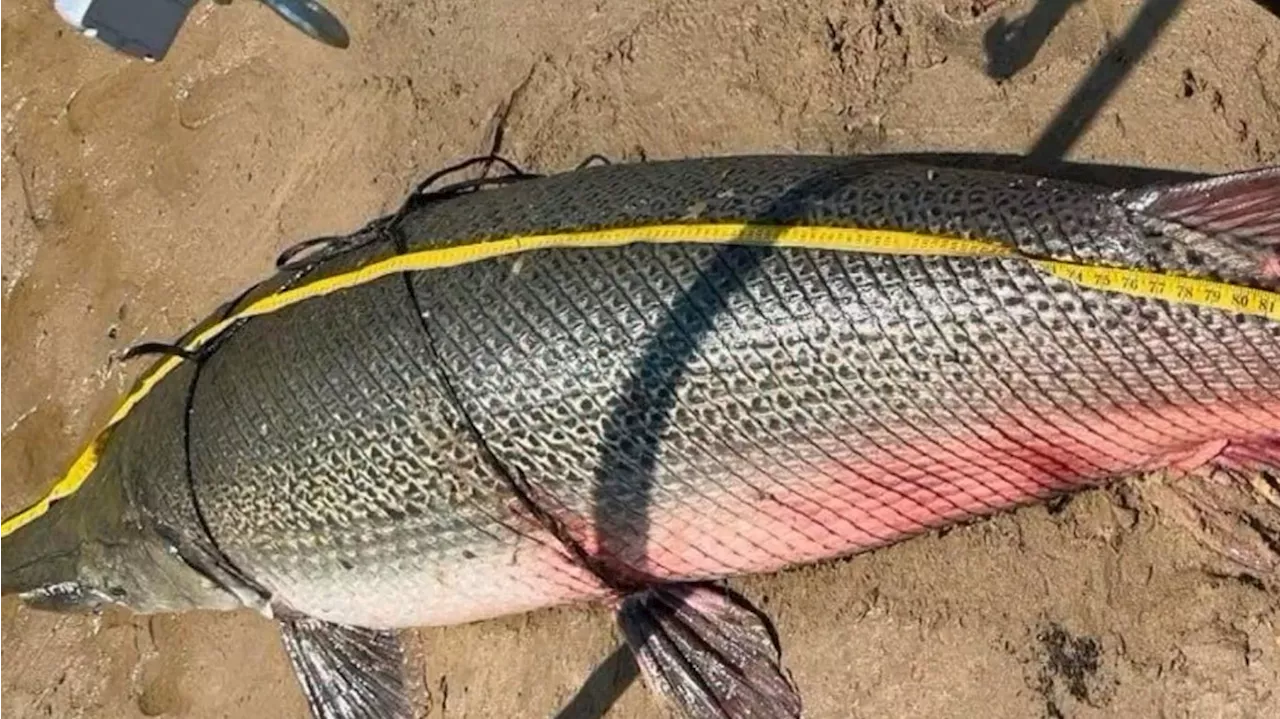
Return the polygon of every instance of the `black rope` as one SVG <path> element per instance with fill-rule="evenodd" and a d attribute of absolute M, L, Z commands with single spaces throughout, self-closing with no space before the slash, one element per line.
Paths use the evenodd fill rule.
<path fill-rule="evenodd" d="M 473 157 L 437 171 L 429 175 L 415 186 L 411 196 L 425 195 L 428 188 L 436 182 L 448 176 L 482 164 L 489 166 L 496 163 L 502 165 L 510 174 L 506 177 L 515 177 L 521 179 L 532 179 L 541 175 L 526 172 L 512 161 L 500 155 L 494 154 Z M 447 192 L 451 186 L 447 186 L 436 192 Z"/>
<path fill-rule="evenodd" d="M 276 267 L 281 270 L 296 269 L 309 270 L 321 262 L 365 246 L 380 239 L 387 239 L 387 229 L 398 224 L 412 211 L 432 203 L 493 187 L 499 187 L 542 176 L 524 170 L 512 161 L 498 154 L 489 154 L 470 158 L 432 173 L 416 184 L 398 209 L 391 215 L 372 221 L 351 235 L 314 238 L 299 242 L 285 249 L 276 259 Z M 495 164 L 502 166 L 509 174 L 465 179 L 431 190 L 432 186 L 447 177 L 483 164 L 486 173 Z"/>
<path fill-rule="evenodd" d="M 390 232 L 414 208 L 430 203 L 496 186 L 501 186 L 542 176 L 524 170 L 510 160 L 499 155 L 491 154 L 471 158 L 434 172 L 417 184 L 398 210 L 389 216 L 375 220 L 351 235 L 313 238 L 296 243 L 280 253 L 275 262 L 278 271 L 294 273 L 281 283 L 280 290 L 290 288 L 322 262 L 379 240 L 389 240 L 396 244 L 398 255 L 407 252 L 407 244 L 400 232 Z M 149 355 L 174 356 L 197 363 L 209 355 L 213 348 L 231 334 L 240 323 L 235 323 L 198 348 L 189 348 L 175 343 L 148 341 L 135 344 L 127 348 L 120 359 L 127 360 Z M 501 165 L 509 174 L 492 177 L 471 178 L 453 183 L 436 190 L 428 189 L 445 177 L 482 164 L 487 168 L 494 164 Z M 230 318 L 245 299 L 263 284 L 259 283 L 249 287 L 224 306 L 221 315 L 222 321 Z"/>
<path fill-rule="evenodd" d="M 296 243 L 280 253 L 275 262 L 278 271 L 293 273 L 281 281 L 280 290 L 293 287 L 321 262 L 382 239 L 391 241 L 400 255 L 408 251 L 407 240 L 397 226 L 410 211 L 426 204 L 496 186 L 501 186 L 541 176 L 525 171 L 506 158 L 494 154 L 471 158 L 433 173 L 416 185 L 397 211 L 390 216 L 374 220 L 352 235 L 315 238 Z M 189 348 L 175 343 L 148 341 L 132 345 L 122 355 L 123 360 L 149 355 L 175 356 L 195 363 L 195 371 L 185 391 L 182 423 L 184 464 L 187 486 L 198 523 L 209 545 L 213 560 L 244 585 L 268 601 L 271 595 L 228 557 L 215 537 L 196 491 L 191 453 L 195 393 L 205 358 L 243 322 L 236 322 L 199 347 Z M 480 447 L 485 458 L 508 483 L 527 510 L 591 571 L 607 584 L 604 573 L 596 570 L 586 552 L 555 519 L 547 514 L 532 500 L 523 481 L 514 477 L 494 454 L 469 416 L 448 379 L 430 336 L 416 291 L 406 274 L 405 282 L 447 393 Z M 481 164 L 502 166 L 509 174 L 492 177 L 468 178 L 431 191 L 431 186 L 448 176 Z M 257 283 L 247 288 L 224 306 L 219 316 L 222 321 L 232 318 L 246 299 L 263 284 Z"/>
<path fill-rule="evenodd" d="M 198 362 L 200 358 L 200 353 L 175 344 L 161 342 L 149 341 L 131 345 L 121 356 L 122 361 L 144 356 L 151 355 L 178 356 L 185 360 Z"/>
<path fill-rule="evenodd" d="M 191 378 L 185 390 L 183 402 L 182 430 L 183 434 L 183 464 L 189 495 L 197 522 L 204 534 L 215 563 L 221 564 L 221 568 L 245 586 L 256 593 L 265 601 L 272 600 L 272 594 L 231 559 L 223 549 L 213 531 L 203 507 L 196 487 L 191 453 L 192 443 L 192 421 L 195 411 L 194 400 L 203 365 L 197 360 Z"/>
<path fill-rule="evenodd" d="M 211 338 L 198 347 L 186 347 L 181 344 L 155 341 L 145 341 L 132 345 L 122 354 L 121 359 L 125 361 L 143 356 L 155 355 L 180 357 L 185 360 L 199 363 L 211 353 L 216 346 L 233 332 L 244 321 L 241 320 L 224 329 L 215 337 Z M 263 285 L 259 282 L 248 287 L 222 306 L 219 320 L 224 321 L 233 316 L 244 300 Z M 306 272 L 298 272 L 281 283 L 281 289 L 286 289 L 294 285 Z"/>
<path fill-rule="evenodd" d="M 446 369 L 427 321 L 427 315 L 412 279 L 410 273 L 400 273 L 419 326 L 423 333 L 435 373 L 448 402 L 457 412 L 472 439 L 478 447 L 485 463 L 502 478 L 527 513 L 560 544 L 564 551 L 574 559 L 579 567 L 593 575 L 602 585 L 621 594 L 641 589 L 641 584 L 618 577 L 605 562 L 595 557 L 572 535 L 564 524 L 536 502 L 528 482 L 518 468 L 511 468 L 498 457 L 467 410 Z M 392 227 L 387 230 L 399 256 L 408 252 L 407 240 L 398 228 Z"/>
<path fill-rule="evenodd" d="M 586 169 L 593 166 L 609 166 L 614 163 L 607 157 L 601 154 L 594 153 L 589 155 L 575 167 L 575 171 Z"/>
<path fill-rule="evenodd" d="M 275 265 L 277 269 L 287 269 L 296 257 L 307 250 L 316 247 L 329 247 L 347 238 L 346 237 L 329 235 L 317 238 L 313 238 L 299 242 L 283 250 L 276 258 Z"/>

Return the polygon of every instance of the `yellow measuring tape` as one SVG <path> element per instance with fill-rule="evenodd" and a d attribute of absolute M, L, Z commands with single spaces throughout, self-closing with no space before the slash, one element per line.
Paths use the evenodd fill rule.
<path fill-rule="evenodd" d="M 1136 296 L 1260 316 L 1280 322 L 1280 293 L 1204 279 L 1192 278 L 1147 271 L 1038 260 L 1030 260 L 1033 264 L 1059 277 L 1085 287 Z"/>
<path fill-rule="evenodd" d="M 267 314 L 303 301 L 360 285 L 396 273 L 444 268 L 541 249 L 614 247 L 636 243 L 733 244 L 885 254 L 968 257 L 1016 256 L 1014 251 L 1004 243 L 989 240 L 953 238 L 904 231 L 822 226 L 781 226 L 746 223 L 689 223 L 647 225 L 599 230 L 523 235 L 431 248 L 379 260 L 356 270 L 320 279 L 252 301 L 226 319 L 206 327 L 184 347 L 195 352 L 234 323 L 245 318 Z M 1081 265 L 1058 261 L 1030 260 L 1034 265 L 1058 277 L 1090 288 L 1235 312 L 1255 314 L 1280 322 L 1280 293 L 1148 271 Z M 0 524 L 0 538 L 43 515 L 52 503 L 77 491 L 98 463 L 100 449 L 110 431 L 162 379 L 185 360 L 170 356 L 155 366 L 122 401 L 105 426 L 45 497 Z"/>

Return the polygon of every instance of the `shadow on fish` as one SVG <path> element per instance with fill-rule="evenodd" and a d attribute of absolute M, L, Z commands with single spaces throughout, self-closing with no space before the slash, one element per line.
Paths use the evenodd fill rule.
<path fill-rule="evenodd" d="M 55 0 L 55 8 L 63 20 L 86 36 L 97 40 L 117 50 L 138 58 L 153 62 L 162 60 L 168 52 L 191 10 L 200 0 Z M 349 35 L 340 20 L 316 0 L 260 0 L 284 20 L 311 37 L 333 47 L 346 49 L 350 42 Z M 232 0 L 213 0 L 218 4 L 229 5 Z"/>
<path fill-rule="evenodd" d="M 954 524 L 1158 469 L 1194 488 L 1211 471 L 1242 488 L 1280 467 L 1280 175 L 1275 167 L 1208 178 L 966 155 L 857 157 L 756 156 L 597 166 L 545 177 L 517 174 L 415 192 L 401 210 L 349 236 L 309 241 L 281 259 L 278 274 L 239 295 L 174 343 L 144 346 L 162 355 L 47 498 L 3 523 L 3 590 L 40 609 L 76 612 L 116 603 L 143 613 L 250 608 L 274 619 L 315 718 L 413 717 L 396 629 L 476 621 L 570 602 L 609 602 L 646 684 L 680 713 L 697 718 L 800 716 L 802 690 L 787 672 L 771 622 L 723 580 L 856 554 Z M 1219 549 L 1263 584 L 1280 585 L 1276 545 L 1233 544 L 1228 532 Z M 1280 507 L 1259 501 L 1249 531 L 1280 530 Z M 1231 500 L 1218 489 L 1209 512 Z"/>

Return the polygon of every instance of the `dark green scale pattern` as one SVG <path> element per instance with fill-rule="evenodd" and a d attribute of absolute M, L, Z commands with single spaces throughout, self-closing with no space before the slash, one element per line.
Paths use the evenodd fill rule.
<path fill-rule="evenodd" d="M 1177 269 L 1192 273 L 1203 270 L 1206 258 L 1189 259 L 1157 243 L 1141 241 L 1148 233 L 1126 220 L 1126 213 L 1099 188 L 1077 183 L 992 172 L 933 167 L 888 157 L 744 156 L 594 167 L 458 198 L 415 211 L 400 224 L 411 249 L 513 235 L 679 221 L 808 224 L 895 229 L 1003 241 L 1032 256 L 1111 263 L 1153 269 Z"/>
<path fill-rule="evenodd" d="M 1261 319 L 1086 290 L 1046 276 L 1022 260 L 901 257 L 731 246 L 635 245 L 621 248 L 549 250 L 379 280 L 243 322 L 202 362 L 191 400 L 190 479 L 214 539 L 235 565 L 293 607 L 327 619 L 380 626 L 424 623 L 473 611 L 480 616 L 593 590 L 583 572 L 538 563 L 560 550 L 522 507 L 509 479 L 526 480 L 533 502 L 565 521 L 567 531 L 624 575 L 633 570 L 673 577 L 714 576 L 781 566 L 800 557 L 831 556 L 940 522 L 947 507 L 996 510 L 1028 496 L 988 477 L 1032 476 L 1044 492 L 1063 487 L 1076 473 L 1094 480 L 1133 458 L 1109 454 L 1109 439 L 1140 432 L 1146 409 L 1213 403 L 1258 408 L 1248 419 L 1225 415 L 1210 427 L 1171 413 L 1173 427 L 1152 428 L 1173 445 L 1217 432 L 1244 439 L 1280 432 L 1280 325 Z M 781 157 L 728 159 L 598 168 L 466 196 L 416 209 L 400 225 L 411 247 L 524 233 L 690 219 L 888 227 L 1002 239 L 1031 254 L 1194 270 L 1183 252 L 1166 253 L 1103 195 L 1084 186 L 867 160 Z M 716 534 L 725 526 L 762 527 L 761 503 L 791 508 L 806 519 L 764 533 Z M 1054 412 L 1080 417 L 1094 432 L 1078 445 L 1055 447 Z M 388 249 L 385 241 L 330 261 L 317 272 L 351 266 Z M 676 517 L 692 508 L 704 525 L 685 527 Z M 870 506 L 879 513 L 875 523 L 848 520 Z"/>
<path fill-rule="evenodd" d="M 1007 443 L 972 440 L 988 462 L 1000 462 L 1011 446 L 1050 438 L 1048 413 L 1061 410 L 1096 422 L 1096 441 L 1131 430 L 1098 412 L 1118 406 L 1155 407 L 1204 401 L 1242 402 L 1246 391 L 1280 392 L 1280 327 L 1262 320 L 1238 322 L 1218 313 L 1081 290 L 1014 260 L 929 259 L 735 247 L 658 247 L 641 245 L 621 249 L 544 252 L 415 276 L 446 364 L 470 413 L 497 454 L 575 514 L 594 516 L 611 553 L 640 564 L 650 515 L 665 516 L 702 497 L 727 514 L 749 515 L 760 492 L 779 492 L 823 502 L 818 485 L 895 447 L 938 447 L 937 442 L 965 435 L 965 429 L 1000 421 L 1017 426 Z M 1032 456 L 1028 462 L 1050 475 L 1082 464 L 1101 473 L 1115 462 L 1083 454 L 1077 457 Z M 726 549 L 707 564 L 726 574 L 759 566 L 755 553 L 736 561 Z M 1280 419 L 1268 414 L 1234 429 L 1243 437 L 1275 427 Z M 843 531 L 822 527 L 812 541 L 839 547 Z M 1198 436 L 1199 426 L 1185 419 L 1169 444 Z M 784 564 L 789 550 L 780 541 L 765 549 Z M 981 468 L 952 456 L 953 468 L 976 475 Z M 1211 344 L 1231 348 L 1226 352 L 1199 352 Z"/>

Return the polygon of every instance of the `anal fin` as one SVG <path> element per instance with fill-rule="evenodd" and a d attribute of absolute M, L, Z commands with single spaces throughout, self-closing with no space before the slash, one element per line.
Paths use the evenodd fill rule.
<path fill-rule="evenodd" d="M 1186 504 L 1174 516 L 1182 522 L 1202 544 L 1212 550 L 1231 567 L 1254 577 L 1267 587 L 1280 588 L 1280 505 L 1275 504 L 1278 493 L 1263 475 L 1228 475 L 1173 485 L 1174 493 Z"/>
<path fill-rule="evenodd" d="M 282 617 L 280 621 L 283 643 L 315 719 L 410 719 L 413 715 L 405 689 L 402 649 L 394 632 L 342 625 L 300 615 Z"/>
<path fill-rule="evenodd" d="M 1197 477 L 1187 477 L 1169 484 L 1174 499 L 1166 507 L 1201 543 L 1215 552 L 1234 570 L 1251 576 L 1272 589 L 1280 588 L 1280 440 L 1265 440 L 1253 444 L 1230 445 Z"/>
<path fill-rule="evenodd" d="M 714 586 L 681 584 L 655 587 L 625 598 L 617 617 L 648 686 L 691 719 L 787 719 L 801 715 L 801 701 L 798 691 L 782 667 L 778 645 L 766 618 L 742 599 Z"/>

